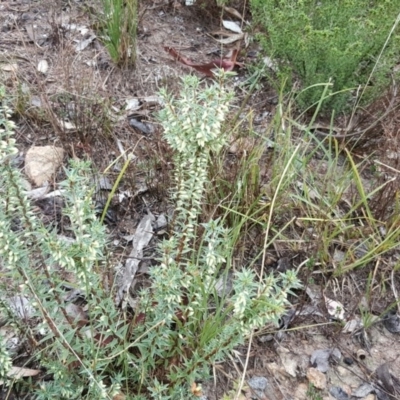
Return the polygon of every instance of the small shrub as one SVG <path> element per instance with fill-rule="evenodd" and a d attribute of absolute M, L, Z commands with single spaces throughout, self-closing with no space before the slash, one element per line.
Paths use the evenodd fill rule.
<path fill-rule="evenodd" d="M 279 318 L 284 309 L 290 289 L 299 285 L 293 271 L 279 277 L 270 276 L 257 280 L 254 270 L 244 268 L 234 273 L 232 292 L 226 289 L 235 241 L 233 231 L 225 226 L 223 218 L 198 224 L 208 176 L 208 167 L 212 156 L 216 158 L 229 138 L 222 125 L 228 110 L 230 95 L 223 87 L 216 84 L 201 91 L 197 77 L 186 77 L 183 81 L 183 89 L 179 99 L 174 99 L 162 92 L 166 106 L 160 115 L 165 131 L 165 138 L 175 153 L 175 165 L 173 198 L 176 204 L 176 213 L 173 235 L 161 244 L 162 256 L 161 263 L 151 271 L 153 285 L 150 291 L 141 295 L 142 307 L 147 317 L 143 326 L 138 326 L 138 335 L 149 332 L 139 346 L 143 363 L 142 376 L 152 376 L 156 367 L 158 371 L 164 371 L 165 379 L 170 385 L 152 384 L 153 397 L 159 399 L 174 399 L 187 398 L 190 384 L 208 378 L 211 364 L 224 360 L 233 348 L 243 342 L 251 331 Z M 148 348 L 152 352 L 149 360 Z"/>
<path fill-rule="evenodd" d="M 0 262 L 2 277 L 2 299 L 6 294 L 25 298 L 32 308 L 32 315 L 23 321 L 14 321 L 31 345 L 30 351 L 34 354 L 30 364 L 37 362 L 53 376 L 53 380 L 40 385 L 36 392 L 38 399 L 62 398 L 67 399 L 85 394 L 90 398 L 107 398 L 121 386 L 113 377 L 107 376 L 109 388 L 101 382 L 112 362 L 92 364 L 93 360 L 109 356 L 109 348 L 103 345 L 101 340 L 88 336 L 89 332 L 104 335 L 115 312 L 115 308 L 103 281 L 105 248 L 107 240 L 104 228 L 96 218 L 94 212 L 88 162 L 72 161 L 66 180 L 59 185 L 64 193 L 65 206 L 63 213 L 68 218 L 73 236 L 68 239 L 45 227 L 34 211 L 33 206 L 27 196 L 21 174 L 13 165 L 13 155 L 17 153 L 13 131 L 14 127 L 7 107 L 3 104 L 1 109 L 0 124 L 3 128 L 0 132 L 0 183 L 1 191 L 0 214 Z M 88 330 L 68 310 L 71 304 L 65 300 L 65 279 L 67 275 L 75 278 L 75 289 L 85 294 L 91 323 L 96 324 Z M 12 314 L 3 300 L 0 306 L 7 316 Z M 107 312 L 105 321 L 99 318 Z"/>
<path fill-rule="evenodd" d="M 235 236 L 221 218 L 200 223 L 201 208 L 211 155 L 216 158 L 229 136 L 222 128 L 231 96 L 221 83 L 201 90 L 198 78 L 185 77 L 180 98 L 175 99 L 162 92 L 166 106 L 160 115 L 166 139 L 175 154 L 175 168 L 172 198 L 177 206 L 171 236 L 160 244 L 160 262 L 150 270 L 150 287 L 138 293 L 138 306 L 133 316 L 123 314 L 115 304 L 107 277 L 107 238 L 104 227 L 95 216 L 90 179 L 90 165 L 86 162 L 72 161 L 62 184 L 65 204 L 63 213 L 69 220 L 71 237 L 67 240 L 42 224 L 25 192 L 20 171 L 13 166 L 12 157 L 17 151 L 13 137 L 14 127 L 3 98 L 3 112 L 0 116 L 0 216 L 0 264 L 5 281 L 12 282 L 12 286 L 1 287 L 2 296 L 7 293 L 22 296 L 32 305 L 32 315 L 23 321 L 14 316 L 14 322 L 29 340 L 31 357 L 26 365 L 44 368 L 51 379 L 41 381 L 29 390 L 40 400 L 59 399 L 111 399 L 122 393 L 133 399 L 150 398 L 164 400 L 193 399 L 202 391 L 199 382 L 209 377 L 212 364 L 221 361 L 255 329 L 261 328 L 268 322 L 277 322 L 284 311 L 291 288 L 297 287 L 299 283 L 293 270 L 279 276 L 258 276 L 251 268 L 242 268 L 231 273 Z M 72 285 L 84 299 L 84 308 L 66 299 L 65 282 L 67 276 L 74 281 Z M 1 377 L 5 376 L 10 366 L 10 358 L 0 339 Z M 0 308 L 7 315 L 13 315 L 6 301 L 1 301 Z M 70 312 L 78 308 L 78 316 Z"/>
<path fill-rule="evenodd" d="M 300 88 L 297 100 L 300 107 L 307 108 L 319 101 L 325 87 L 315 85 L 331 82 L 330 94 L 342 92 L 334 96 L 326 98 L 323 104 L 325 109 L 330 108 L 338 112 L 348 107 L 351 94 L 351 90 L 366 84 L 375 64 L 378 63 L 372 79 L 366 91 L 364 101 L 368 102 L 382 92 L 382 88 L 387 88 L 391 81 L 390 72 L 398 60 L 400 36 L 396 30 L 384 51 L 383 56 L 378 60 L 379 55 L 392 28 L 397 23 L 396 18 L 400 8 L 400 0 L 384 1 L 355 0 L 339 1 L 322 1 L 306 0 L 302 1 L 284 0 L 280 1 L 268 0 L 251 0 L 251 6 L 254 18 L 266 32 L 258 36 L 263 47 L 269 56 L 278 61 L 281 75 L 291 77 L 291 84 L 296 77 L 300 79 Z M 292 84 L 287 85 L 292 89 Z"/>

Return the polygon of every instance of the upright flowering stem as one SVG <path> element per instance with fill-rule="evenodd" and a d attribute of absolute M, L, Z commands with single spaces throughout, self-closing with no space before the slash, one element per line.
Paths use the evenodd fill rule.
<path fill-rule="evenodd" d="M 201 208 L 201 202 L 207 177 L 209 157 L 211 153 L 217 155 L 227 140 L 227 135 L 221 132 L 222 124 L 228 111 L 228 105 L 233 95 L 222 86 L 215 84 L 199 91 L 200 81 L 194 76 L 186 76 L 183 80 L 183 91 L 179 99 L 175 99 L 169 96 L 165 90 L 160 91 L 166 106 L 160 114 L 160 119 L 163 124 L 165 138 L 175 153 L 175 184 L 174 197 L 177 215 L 176 222 L 181 227 L 181 246 L 186 247 L 193 238 L 194 230 Z"/>

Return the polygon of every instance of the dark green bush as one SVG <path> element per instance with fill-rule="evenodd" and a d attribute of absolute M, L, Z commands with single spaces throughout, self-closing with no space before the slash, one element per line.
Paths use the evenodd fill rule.
<path fill-rule="evenodd" d="M 346 89 L 356 88 L 367 83 L 370 74 L 376 63 L 377 67 L 363 97 L 363 103 L 369 102 L 390 85 L 392 68 L 398 61 L 400 50 L 400 36 L 397 27 L 377 64 L 377 60 L 388 36 L 396 22 L 396 18 L 400 10 L 400 0 L 269 0 L 251 0 L 253 16 L 264 32 L 259 35 L 259 39 L 267 55 L 279 63 L 279 75 L 290 78 L 291 84 L 297 78 L 300 82 L 300 89 L 297 96 L 298 104 L 301 108 L 308 108 L 319 100 L 324 89 L 321 85 L 301 92 L 301 90 L 320 83 L 327 83 L 331 78 L 332 84 L 329 93 L 344 91 L 325 100 L 322 106 L 326 109 L 341 111 L 350 105 L 349 100 L 356 93 Z"/>

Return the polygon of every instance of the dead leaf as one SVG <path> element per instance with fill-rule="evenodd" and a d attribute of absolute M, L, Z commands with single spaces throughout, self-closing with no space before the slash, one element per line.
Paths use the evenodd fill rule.
<path fill-rule="evenodd" d="M 222 44 L 230 44 L 243 39 L 245 35 L 244 33 L 236 34 L 221 33 L 219 34 L 227 37 L 220 39 L 214 38 L 214 40 Z"/>
<path fill-rule="evenodd" d="M 163 48 L 178 61 L 185 65 L 189 66 L 193 68 L 199 72 L 212 77 L 214 76 L 213 69 L 220 68 L 226 71 L 232 71 L 236 65 L 242 65 L 239 63 L 236 60 L 239 50 L 238 49 L 234 49 L 230 58 L 228 59 L 225 58 L 212 61 L 208 63 L 202 64 L 197 64 L 179 54 L 174 48 L 167 46 Z"/>
<path fill-rule="evenodd" d="M 49 66 L 48 62 L 45 60 L 40 60 L 37 67 L 37 70 L 42 73 L 45 74 L 48 72 Z"/>
<path fill-rule="evenodd" d="M 89 32 L 89 29 L 87 27 L 75 24 L 62 24 L 63 28 L 64 28 L 67 30 L 74 31 L 78 31 L 80 34 L 85 35 Z"/>
<path fill-rule="evenodd" d="M 31 41 L 31 42 L 35 43 L 36 41 L 36 33 L 35 33 L 33 25 L 29 24 L 30 25 L 26 25 L 25 28 L 29 38 Z"/>
<path fill-rule="evenodd" d="M 199 397 L 201 397 L 203 395 L 201 385 L 197 385 L 196 382 L 193 382 L 191 386 L 191 392 L 194 396 Z"/>
<path fill-rule="evenodd" d="M 356 317 L 352 319 L 346 322 L 346 323 L 342 330 L 343 333 L 352 333 L 358 330 L 363 327 L 363 325 L 361 319 L 357 317 Z"/>
<path fill-rule="evenodd" d="M 148 135 L 151 133 L 152 133 L 150 128 L 148 124 L 145 124 L 141 122 L 134 118 L 133 118 L 129 120 L 129 125 L 138 130 L 142 133 L 146 135 Z"/>
<path fill-rule="evenodd" d="M 82 51 L 92 43 L 96 37 L 96 35 L 92 35 L 88 38 L 86 39 L 78 42 L 75 47 L 75 50 L 78 52 Z"/>
<path fill-rule="evenodd" d="M 17 72 L 18 68 L 18 64 L 14 63 L 10 64 L 5 64 L 1 66 L 1 70 L 5 72 Z"/>
<path fill-rule="evenodd" d="M 75 130 L 76 128 L 76 126 L 72 123 L 68 121 L 58 120 L 57 121 L 58 123 L 61 128 L 67 130 Z"/>
<path fill-rule="evenodd" d="M 40 370 L 17 367 L 12 366 L 8 373 L 7 372 L 7 377 L 14 379 L 19 379 L 25 377 L 29 377 L 38 375 L 41 371 Z"/>
<path fill-rule="evenodd" d="M 224 6 L 223 8 L 224 10 L 225 11 L 238 18 L 243 21 L 243 18 L 241 14 L 235 9 L 231 7 Z"/>
<path fill-rule="evenodd" d="M 73 303 L 68 303 L 65 308 L 66 314 L 73 319 L 75 323 L 79 323 L 79 326 L 84 325 L 89 322 L 88 321 L 88 316 L 87 312 L 84 311 L 82 307 Z"/>
<path fill-rule="evenodd" d="M 24 378 L 30 376 L 35 376 L 41 372 L 39 369 L 34 369 L 15 367 L 11 367 L 9 371 L 7 373 L 7 377 L 13 379 L 17 379 Z M 0 386 L 4 385 L 4 381 L 0 379 Z"/>
<path fill-rule="evenodd" d="M 340 320 L 344 320 L 345 313 L 344 308 L 344 307 L 341 303 L 324 296 L 325 302 L 326 307 L 329 314 L 330 315 L 335 319 Z"/>
<path fill-rule="evenodd" d="M 140 101 L 136 98 L 131 98 L 133 99 L 128 99 L 126 100 L 127 106 L 126 104 L 125 110 L 129 111 L 138 110 L 136 109 L 140 108 Z"/>
<path fill-rule="evenodd" d="M 144 216 L 137 227 L 133 238 L 132 249 L 125 264 L 125 268 L 121 283 L 116 298 L 116 303 L 119 304 L 127 297 L 129 298 L 129 291 L 133 283 L 143 255 L 143 250 L 148 244 L 153 236 L 153 229 L 152 225 L 155 220 L 154 215 L 149 212 L 149 214 Z M 126 304 L 122 305 L 126 307 Z"/>
<path fill-rule="evenodd" d="M 375 374 L 378 381 L 381 386 L 384 390 L 385 394 L 389 395 L 389 399 L 393 399 L 394 400 L 399 398 L 396 396 L 400 394 L 400 383 L 390 372 L 388 365 L 388 363 L 384 363 L 376 369 Z"/>
<path fill-rule="evenodd" d="M 242 34 L 243 33 L 240 27 L 237 23 L 233 21 L 223 20 L 222 23 L 224 27 L 225 28 L 233 32 L 238 34 Z"/>
<path fill-rule="evenodd" d="M 48 182 L 44 182 L 46 183 L 42 186 L 38 188 L 27 191 L 26 194 L 29 198 L 36 200 L 41 198 L 46 195 L 49 190 L 49 186 Z"/>
<path fill-rule="evenodd" d="M 155 105 L 159 105 L 163 106 L 164 104 L 164 102 L 159 96 L 155 95 L 149 95 L 151 96 L 146 96 L 141 98 L 141 101 L 147 103 L 147 106 Z"/>

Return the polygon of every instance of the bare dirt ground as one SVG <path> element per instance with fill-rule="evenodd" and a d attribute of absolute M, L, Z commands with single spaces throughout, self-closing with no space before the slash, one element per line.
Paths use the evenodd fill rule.
<path fill-rule="evenodd" d="M 167 86 L 173 93 L 178 90 L 178 77 L 194 71 L 176 62 L 164 49 L 165 45 L 174 47 L 187 57 L 200 63 L 220 57 L 230 50 L 213 39 L 211 32 L 221 29 L 221 9 L 208 3 L 187 7 L 179 2 L 145 1 L 141 4 L 138 37 L 138 58 L 136 68 L 125 70 L 114 66 L 96 31 L 93 13 L 99 5 L 87 1 L 0 1 L 0 79 L 14 99 L 18 146 L 22 155 L 32 146 L 55 145 L 65 148 L 67 159 L 74 156 L 90 158 L 98 170 L 103 170 L 114 162 L 122 150 L 132 149 L 136 158 L 120 188 L 121 192 L 129 190 L 135 194 L 123 202 L 113 205 L 108 228 L 116 243 L 120 243 L 121 237 L 132 234 L 146 209 L 157 215 L 166 210 L 171 155 L 161 137 L 162 131 L 155 118 L 155 112 L 161 107 L 157 93 L 160 87 Z M 301 274 L 306 288 L 295 301 L 294 307 L 283 320 L 279 330 L 273 327 L 257 334 L 252 343 L 244 388 L 237 398 L 271 400 L 294 399 L 400 399 L 400 391 L 396 387 L 396 378 L 400 380 L 400 323 L 395 316 L 385 324 L 379 318 L 394 299 L 392 289 L 400 291 L 400 277 L 387 272 L 398 262 L 398 254 L 394 254 L 366 271 L 355 271 L 338 278 L 323 276 L 316 271 Z M 361 157 L 373 146 L 378 152 L 380 162 L 393 168 L 387 172 L 395 175 L 392 192 L 397 192 L 398 170 L 398 143 L 399 114 L 391 114 L 374 127 L 368 141 L 354 151 Z M 247 352 L 247 346 L 237 350 L 230 361 L 215 367 L 215 382 L 203 383 L 204 394 L 208 399 L 235 398 L 235 392 L 231 391 L 240 380 Z M 249 100 L 245 110 L 253 109 L 258 132 L 263 132 L 276 103 L 276 93 L 265 83 Z M 298 266 L 303 258 L 297 254 L 271 250 L 270 268 L 275 269 L 288 262 L 290 268 Z M 331 318 L 326 297 L 340 302 L 346 311 L 345 318 L 340 324 Z M 240 52 L 239 61 L 249 66 L 259 50 L 254 42 Z M 383 97 L 363 115 L 359 126 L 367 126 L 386 101 Z M 363 303 L 377 318 L 366 330 L 361 324 L 359 308 Z M 247 77 L 244 67 L 232 83 L 237 95 L 237 107 L 247 94 L 237 85 Z M 375 280 L 374 289 L 367 301 L 365 291 L 371 275 Z M 133 118 L 146 125 L 146 132 L 131 126 L 129 121 Z M 129 243 L 117 248 L 122 259 L 130 250 Z M 386 199 L 376 199 L 384 212 Z M 135 103 L 133 110 L 126 110 L 128 100 Z M 80 129 L 67 129 L 65 123 L 69 122 Z M 232 4 L 242 13 L 244 4 Z M 322 356 L 315 350 L 327 350 Z M 345 330 L 346 321 L 353 324 Z M 313 393 L 310 384 L 317 388 Z"/>

